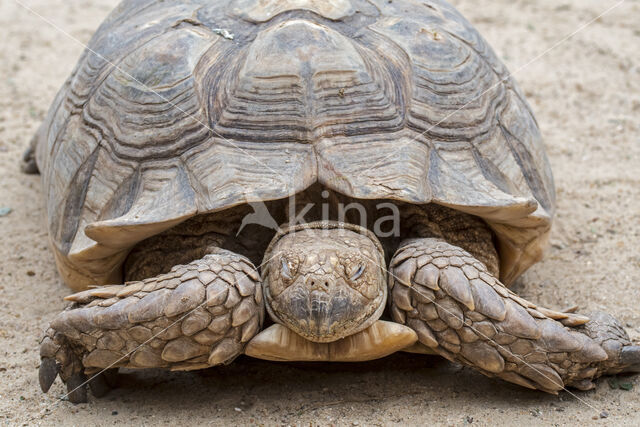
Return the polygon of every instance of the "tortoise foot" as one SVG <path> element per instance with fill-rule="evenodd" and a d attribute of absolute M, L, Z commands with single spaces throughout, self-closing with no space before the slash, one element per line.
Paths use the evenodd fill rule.
<path fill-rule="evenodd" d="M 483 264 L 461 249 L 438 239 L 414 239 L 404 243 L 394 256 L 390 264 L 389 292 L 393 319 L 414 329 L 421 344 L 447 359 L 475 368 L 486 376 L 495 377 L 533 389 L 537 389 L 554 394 L 568 386 L 584 390 L 593 387 L 593 379 L 605 374 L 637 369 L 640 365 L 640 347 L 632 346 L 625 332 L 611 316 L 598 313 L 590 323 L 588 317 L 566 312 L 562 313 L 540 307 L 514 294 L 489 273 Z"/>
<path fill-rule="evenodd" d="M 636 373 L 640 372 L 640 346 L 633 344 L 628 335 L 618 320 L 609 314 L 597 311 L 588 315 L 591 321 L 576 329 L 585 334 L 594 340 L 604 349 L 608 356 L 607 360 L 598 368 L 603 374 Z"/>
<path fill-rule="evenodd" d="M 65 396 L 71 403 L 83 403 L 87 402 L 87 387 L 92 379 L 86 377 L 81 361 L 71 348 L 66 338 L 61 334 L 50 328 L 41 343 L 40 354 L 41 352 L 41 363 L 39 369 L 39 380 L 42 391 L 46 393 L 59 375 L 67 389 Z"/>
<path fill-rule="evenodd" d="M 32 142 L 32 145 L 24 151 L 20 164 L 20 168 L 23 173 L 27 174 L 31 174 L 31 175 L 40 173 L 35 157 L 35 149 Z"/>
<path fill-rule="evenodd" d="M 87 385 L 96 398 L 105 395 L 115 384 L 116 369 L 120 367 L 135 368 L 164 368 L 172 370 L 194 370 L 229 363 L 243 351 L 245 345 L 260 329 L 264 314 L 262 291 L 257 270 L 247 259 L 225 250 L 216 249 L 215 252 L 185 266 L 175 266 L 171 272 L 141 282 L 95 288 L 66 297 L 75 304 L 55 317 L 41 345 L 40 384 L 43 392 L 47 392 L 58 375 L 68 387 L 67 397 L 75 404 L 87 400 Z"/>

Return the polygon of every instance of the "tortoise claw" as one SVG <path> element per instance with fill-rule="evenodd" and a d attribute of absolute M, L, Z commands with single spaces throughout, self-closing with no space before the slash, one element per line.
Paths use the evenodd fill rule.
<path fill-rule="evenodd" d="M 560 311 L 563 313 L 575 313 L 578 311 L 579 307 L 578 305 L 573 305 L 567 307 Z"/>
<path fill-rule="evenodd" d="M 584 391 L 588 391 L 593 389 L 597 386 L 596 385 L 592 380 L 588 379 L 585 379 L 581 380 L 575 381 L 571 383 L 571 386 L 579 390 Z"/>
<path fill-rule="evenodd" d="M 59 367 L 55 359 L 51 358 L 43 358 L 40 365 L 39 370 L 39 381 L 41 389 L 46 394 L 55 380 L 59 372 Z"/>
<path fill-rule="evenodd" d="M 67 387 L 67 396 L 70 402 L 75 404 L 87 402 L 87 391 L 86 378 L 85 373 L 79 372 L 74 374 L 68 379 L 66 383 Z"/>

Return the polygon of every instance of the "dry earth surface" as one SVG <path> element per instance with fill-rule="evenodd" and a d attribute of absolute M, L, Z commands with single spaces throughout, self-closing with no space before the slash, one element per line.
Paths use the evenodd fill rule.
<path fill-rule="evenodd" d="M 72 37 L 85 43 L 118 0 L 19 0 L 69 34 L 60 31 L 13 0 L 0 1 L 0 205 L 13 211 L 0 219 L 0 422 L 11 424 L 246 424 L 443 424 L 561 425 L 565 424 L 640 425 L 640 375 L 621 379 L 634 385 L 631 391 L 613 389 L 602 379 L 595 391 L 546 395 L 487 378 L 438 358 L 398 355 L 375 362 L 352 365 L 280 365 L 242 358 L 230 366 L 198 373 L 130 372 L 123 376 L 121 387 L 102 399 L 75 406 L 58 398 L 65 392 L 58 382 L 46 396 L 40 393 L 37 380 L 38 342 L 49 320 L 66 305 L 61 298 L 68 292 L 58 277 L 47 244 L 40 178 L 21 175 L 17 161 L 47 111 L 49 105 L 83 49 Z M 454 0 L 454 4 L 475 24 L 515 75 L 538 117 L 555 173 L 559 205 L 551 247 L 544 261 L 532 268 L 515 284 L 517 293 L 555 309 L 577 303 L 583 311 L 602 309 L 617 315 L 636 339 L 640 337 L 640 68 L 640 1 L 629 0 L 562 43 L 558 42 L 614 4 L 616 0 Z M 609 413 L 606 419 L 597 418 L 600 411 Z"/>

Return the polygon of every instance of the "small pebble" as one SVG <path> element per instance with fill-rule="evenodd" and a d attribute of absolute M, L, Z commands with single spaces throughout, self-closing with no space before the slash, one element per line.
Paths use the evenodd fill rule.
<path fill-rule="evenodd" d="M 608 418 L 609 415 L 607 411 L 602 411 L 600 414 L 600 418 Z"/>

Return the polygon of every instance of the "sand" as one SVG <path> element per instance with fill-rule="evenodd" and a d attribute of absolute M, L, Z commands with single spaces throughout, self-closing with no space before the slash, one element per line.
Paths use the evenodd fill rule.
<path fill-rule="evenodd" d="M 235 424 L 328 424 L 359 425 L 432 423 L 445 425 L 480 424 L 596 424 L 601 425 L 640 424 L 640 376 L 624 378 L 635 386 L 630 392 L 612 388 L 602 379 L 595 391 L 551 396 L 487 378 L 438 358 L 402 355 L 359 365 L 285 365 L 242 359 L 228 367 L 196 373 L 130 372 L 122 376 L 122 386 L 106 397 L 76 406 L 58 399 L 65 391 L 58 381 L 46 396 L 37 388 L 38 342 L 49 320 L 66 305 L 61 298 L 68 292 L 58 277 L 47 243 L 40 178 L 20 174 L 17 161 L 43 118 L 52 99 L 80 55 L 83 47 L 12 0 L 0 1 L 0 207 L 10 207 L 13 211 L 0 219 L 0 421 L 9 424 Z M 614 0 L 541 0 L 537 1 L 481 0 L 454 0 L 454 4 L 474 23 L 515 75 L 537 115 L 554 171 L 558 193 L 558 210 L 550 248 L 545 259 L 525 274 L 514 288 L 525 297 L 555 309 L 577 303 L 584 312 L 597 309 L 609 311 L 621 319 L 635 339 L 640 338 L 640 66 L 640 2 L 630 0 L 560 44 L 561 40 L 614 4 Z M 68 34 L 85 43 L 117 0 L 21 0 Z M 593 420 L 602 410 L 609 418 Z"/>

